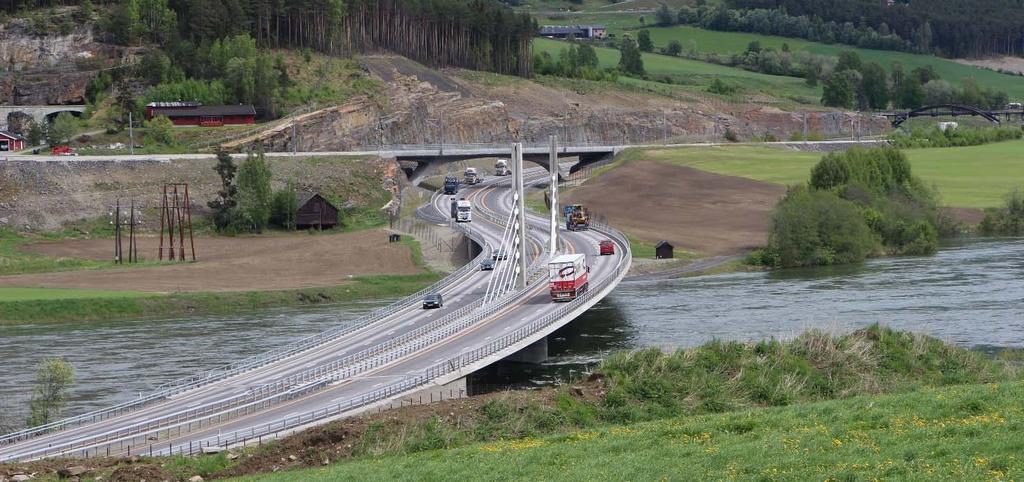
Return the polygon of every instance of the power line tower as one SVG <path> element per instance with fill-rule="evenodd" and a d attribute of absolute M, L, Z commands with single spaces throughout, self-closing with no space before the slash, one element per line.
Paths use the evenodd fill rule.
<path fill-rule="evenodd" d="M 191 205 L 187 183 L 164 183 L 160 209 L 161 221 L 161 231 L 158 258 L 163 261 L 166 248 L 167 260 L 186 261 L 185 235 L 188 235 L 191 261 L 195 261 L 194 237 L 191 222 Z M 167 238 L 167 242 L 165 246 L 165 233 Z"/>
<path fill-rule="evenodd" d="M 113 227 L 115 232 L 114 243 L 114 262 L 117 264 L 122 264 L 126 258 L 129 263 L 138 262 L 137 251 L 138 247 L 135 234 L 135 227 L 143 222 L 141 214 L 136 208 L 134 199 L 132 199 L 127 211 L 120 204 L 119 198 L 109 213 L 111 219 L 110 223 Z M 126 257 L 123 247 L 123 232 L 126 225 L 128 228 L 128 249 Z"/>

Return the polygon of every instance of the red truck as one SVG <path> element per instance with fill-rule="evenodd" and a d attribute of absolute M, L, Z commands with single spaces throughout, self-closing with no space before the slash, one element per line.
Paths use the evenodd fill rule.
<path fill-rule="evenodd" d="M 549 262 L 549 283 L 550 293 L 553 301 L 571 301 L 586 291 L 588 287 L 588 277 L 589 269 L 586 264 L 586 258 L 584 254 L 567 254 L 558 256 Z"/>
<path fill-rule="evenodd" d="M 70 147 L 65 145 L 66 146 L 53 146 L 51 150 L 51 155 L 62 156 L 72 156 L 76 155 L 74 151 Z"/>

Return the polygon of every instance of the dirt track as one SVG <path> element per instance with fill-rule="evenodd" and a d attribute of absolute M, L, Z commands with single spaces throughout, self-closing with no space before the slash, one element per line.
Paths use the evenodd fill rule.
<path fill-rule="evenodd" d="M 422 271 L 413 263 L 408 246 L 387 243 L 387 233 L 382 230 L 368 230 L 350 233 L 305 235 L 301 234 L 227 237 L 200 237 L 196 239 L 197 262 L 148 267 L 17 275 L 0 277 L 0 286 L 79 288 L 166 292 L 185 291 L 260 291 L 341 285 L 350 276 L 377 274 L 412 274 Z M 71 240 L 33 245 L 29 250 L 44 255 L 105 260 L 112 258 L 112 239 L 94 239 L 90 240 Z M 159 241 L 155 236 L 141 239 L 139 251 L 140 257 L 155 260 Z"/>
<path fill-rule="evenodd" d="M 687 167 L 664 164 L 651 161 L 635 161 L 611 171 L 570 192 L 563 201 L 585 204 L 594 214 L 607 217 L 608 222 L 642 240 L 652 242 L 667 240 L 676 247 L 709 255 L 728 255 L 765 245 L 771 210 L 785 192 L 784 186 L 741 178 L 710 173 Z"/>

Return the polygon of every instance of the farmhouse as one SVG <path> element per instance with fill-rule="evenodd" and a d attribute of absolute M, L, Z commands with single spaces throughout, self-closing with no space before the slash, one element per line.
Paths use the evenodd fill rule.
<path fill-rule="evenodd" d="M 574 25 L 570 26 L 542 26 L 538 34 L 543 37 L 554 38 L 568 38 L 570 35 L 578 39 L 602 39 L 606 37 L 607 30 L 605 26 L 601 25 Z"/>
<path fill-rule="evenodd" d="M 300 195 L 297 201 L 297 209 L 295 219 L 296 228 L 301 229 L 317 228 L 320 229 L 329 229 L 335 227 L 338 223 L 338 217 L 339 209 L 332 204 L 318 193 L 305 193 Z"/>
<path fill-rule="evenodd" d="M 0 151 L 16 151 L 24 149 L 25 138 L 15 133 L 7 131 L 0 131 Z"/>
<path fill-rule="evenodd" d="M 247 124 L 254 124 L 256 113 L 253 105 L 221 105 L 205 106 L 196 102 L 154 102 L 146 105 L 146 116 L 147 120 L 160 116 L 168 117 L 176 126 L 202 126 L 206 127 L 215 126 Z"/>

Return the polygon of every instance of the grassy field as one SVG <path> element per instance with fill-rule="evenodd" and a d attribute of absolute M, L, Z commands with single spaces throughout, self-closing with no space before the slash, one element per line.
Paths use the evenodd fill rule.
<path fill-rule="evenodd" d="M 614 15 L 582 14 L 569 17 L 572 23 L 599 23 L 607 26 L 610 33 L 618 36 L 644 28 L 650 31 L 655 48 L 663 47 L 673 40 L 678 40 L 686 51 L 694 41 L 699 52 L 725 55 L 743 52 L 750 42 L 757 41 L 763 46 L 781 50 L 783 43 L 788 44 L 792 51 L 805 50 L 812 53 L 835 56 L 845 50 L 855 50 L 866 62 L 876 62 L 890 70 L 892 62 L 900 62 L 907 71 L 930 64 L 942 78 L 958 85 L 964 79 L 973 77 L 983 86 L 1007 92 L 1011 98 L 1024 98 L 1024 82 L 1019 77 L 1003 74 L 990 70 L 962 64 L 933 56 L 901 52 L 866 49 L 838 44 L 826 44 L 799 39 L 739 32 L 711 31 L 689 26 L 656 27 L 650 24 L 654 21 L 653 14 L 622 13 Z M 544 15 L 537 18 L 541 25 L 557 23 Z M 642 25 L 639 20 L 641 15 L 645 15 L 646 25 Z"/>
<path fill-rule="evenodd" d="M 1018 480 L 1024 476 L 1024 412 L 1019 402 L 1024 395 L 1024 383 L 961 386 L 893 396 L 866 397 L 782 408 L 695 417 L 683 417 L 654 422 L 592 430 L 551 437 L 490 442 L 452 450 L 373 458 L 298 472 L 285 472 L 241 479 L 265 481 L 306 480 L 313 481 L 350 480 L 738 480 Z"/>
<path fill-rule="evenodd" d="M 1008 191 L 1024 184 L 1024 165 L 1020 161 L 1024 148 L 1024 141 L 1012 141 L 971 147 L 926 149 L 913 149 L 905 151 L 912 164 L 914 174 L 937 187 L 943 204 L 948 206 L 980 208 L 1000 206 Z M 781 184 L 794 184 L 806 182 L 811 168 L 823 156 L 819 153 L 801 152 L 769 147 L 744 146 L 650 150 L 638 157 L 684 165 L 716 173 L 744 177 Z"/>
<path fill-rule="evenodd" d="M 715 64 L 662 55 L 645 53 L 643 57 L 646 71 L 651 76 L 669 76 L 676 82 L 704 89 L 716 78 L 742 87 L 747 93 L 760 92 L 773 97 L 796 99 L 805 102 L 817 102 L 821 94 L 820 88 L 808 87 L 802 79 L 788 77 L 767 75 Z M 556 57 L 561 50 L 567 48 L 567 42 L 547 39 L 534 39 L 534 52 L 547 52 Z M 609 48 L 596 48 L 599 61 L 601 67 L 616 67 L 620 56 L 619 51 Z"/>
<path fill-rule="evenodd" d="M 356 277 L 346 284 L 329 287 L 274 291 L 177 293 L 165 295 L 129 292 L 92 292 L 97 296 L 87 296 L 88 292 L 78 297 L 68 295 L 76 290 L 32 290 L 8 292 L 9 288 L 0 288 L 0 326 L 25 323 L 54 323 L 76 321 L 108 320 L 184 314 L 224 314 L 286 306 L 297 306 L 361 300 L 399 297 L 413 293 L 438 280 L 442 276 L 435 272 L 410 275 L 381 275 Z"/>

